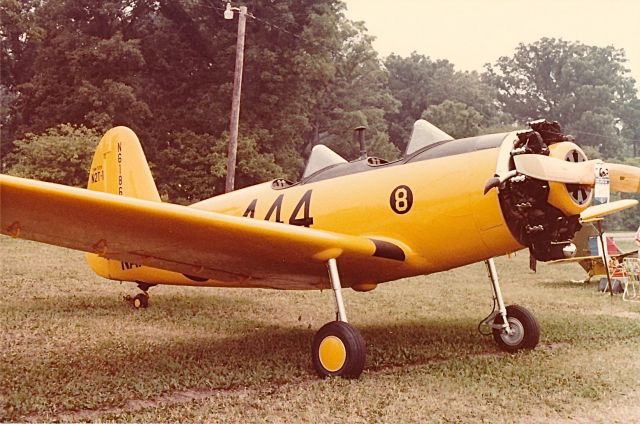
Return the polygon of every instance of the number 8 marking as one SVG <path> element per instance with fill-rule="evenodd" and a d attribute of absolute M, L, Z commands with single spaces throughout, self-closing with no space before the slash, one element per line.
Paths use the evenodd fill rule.
<path fill-rule="evenodd" d="M 390 206 L 393 211 L 398 214 L 403 214 L 407 213 L 411 209 L 413 202 L 413 195 L 411 190 L 407 185 L 402 185 L 395 188 L 392 192 L 390 198 Z"/>

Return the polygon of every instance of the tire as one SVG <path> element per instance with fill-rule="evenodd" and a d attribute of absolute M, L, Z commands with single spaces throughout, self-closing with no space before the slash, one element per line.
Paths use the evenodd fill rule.
<path fill-rule="evenodd" d="M 510 305 L 506 307 L 507 319 L 513 332 L 513 335 L 507 335 L 504 330 L 493 328 L 493 337 L 501 349 L 512 353 L 522 349 L 532 349 L 536 347 L 539 341 L 540 335 L 540 331 L 538 323 L 534 316 L 525 308 L 518 305 Z M 494 320 L 494 325 L 500 325 L 504 323 L 502 316 L 498 315 Z"/>
<path fill-rule="evenodd" d="M 135 309 L 147 308 L 149 303 L 149 296 L 143 293 L 138 293 L 132 300 L 132 305 L 133 305 Z"/>
<path fill-rule="evenodd" d="M 335 321 L 326 324 L 315 334 L 312 346 L 312 362 L 315 369 L 319 376 L 323 378 L 331 376 L 340 376 L 346 378 L 358 378 L 364 369 L 366 354 L 364 340 L 356 329 L 347 323 L 339 321 Z"/>

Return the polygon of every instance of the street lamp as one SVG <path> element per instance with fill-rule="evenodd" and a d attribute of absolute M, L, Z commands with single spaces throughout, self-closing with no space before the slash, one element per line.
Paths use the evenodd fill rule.
<path fill-rule="evenodd" d="M 228 20 L 233 19 L 234 14 L 234 10 L 239 11 L 235 67 L 230 124 L 230 136 L 228 149 L 227 172 L 225 186 L 225 192 L 229 192 L 234 190 L 236 160 L 240 106 L 241 88 L 242 80 L 244 49 L 245 30 L 246 24 L 247 6 L 233 7 L 228 2 L 224 14 L 224 18 Z"/>
<path fill-rule="evenodd" d="M 224 17 L 226 20 L 230 20 L 233 19 L 234 13 L 233 15 L 233 10 L 230 3 L 227 3 L 226 8 L 224 13 Z"/>

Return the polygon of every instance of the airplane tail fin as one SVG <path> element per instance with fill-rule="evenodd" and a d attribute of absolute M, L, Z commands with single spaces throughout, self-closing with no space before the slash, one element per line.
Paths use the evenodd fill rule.
<path fill-rule="evenodd" d="M 161 200 L 147 161 L 139 141 L 134 132 L 128 128 L 122 126 L 111 129 L 105 133 L 97 147 L 90 170 L 88 185 L 89 190 L 98 191 L 152 201 L 160 202 Z M 120 263 L 116 261 L 111 261 L 88 252 L 86 258 L 92 270 L 102 277 L 119 279 L 114 271 Z"/>
<path fill-rule="evenodd" d="M 622 251 L 620 250 L 612 237 L 606 237 L 607 247 L 607 251 L 609 255 L 618 255 L 622 253 Z"/>
<path fill-rule="evenodd" d="M 161 200 L 144 153 L 137 137 L 133 131 L 126 127 L 120 126 L 107 131 L 101 140 L 94 155 L 90 171 L 87 189 L 142 199 L 161 202 Z"/>
<path fill-rule="evenodd" d="M 602 249 L 600 244 L 598 231 L 594 225 L 590 223 L 585 223 L 582 228 L 574 235 L 573 242 L 577 247 L 576 256 L 602 256 Z M 621 255 L 624 253 L 617 245 L 614 239 L 610 236 L 605 237 L 607 255 L 612 256 Z"/>

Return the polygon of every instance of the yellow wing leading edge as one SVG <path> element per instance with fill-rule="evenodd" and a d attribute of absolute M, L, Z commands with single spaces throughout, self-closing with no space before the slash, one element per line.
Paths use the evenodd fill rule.
<path fill-rule="evenodd" d="M 29 239 L 93 253 L 103 258 L 159 268 L 201 278 L 217 280 L 222 285 L 252 287 L 295 288 L 319 288 L 328 286 L 324 263 L 331 258 L 339 258 L 343 262 L 362 268 L 356 263 L 379 260 L 403 263 L 404 252 L 398 247 L 384 241 L 227 215 L 175 205 L 125 197 L 14 177 L 0 175 L 0 198 L 2 203 L 1 232 L 12 236 Z"/>

